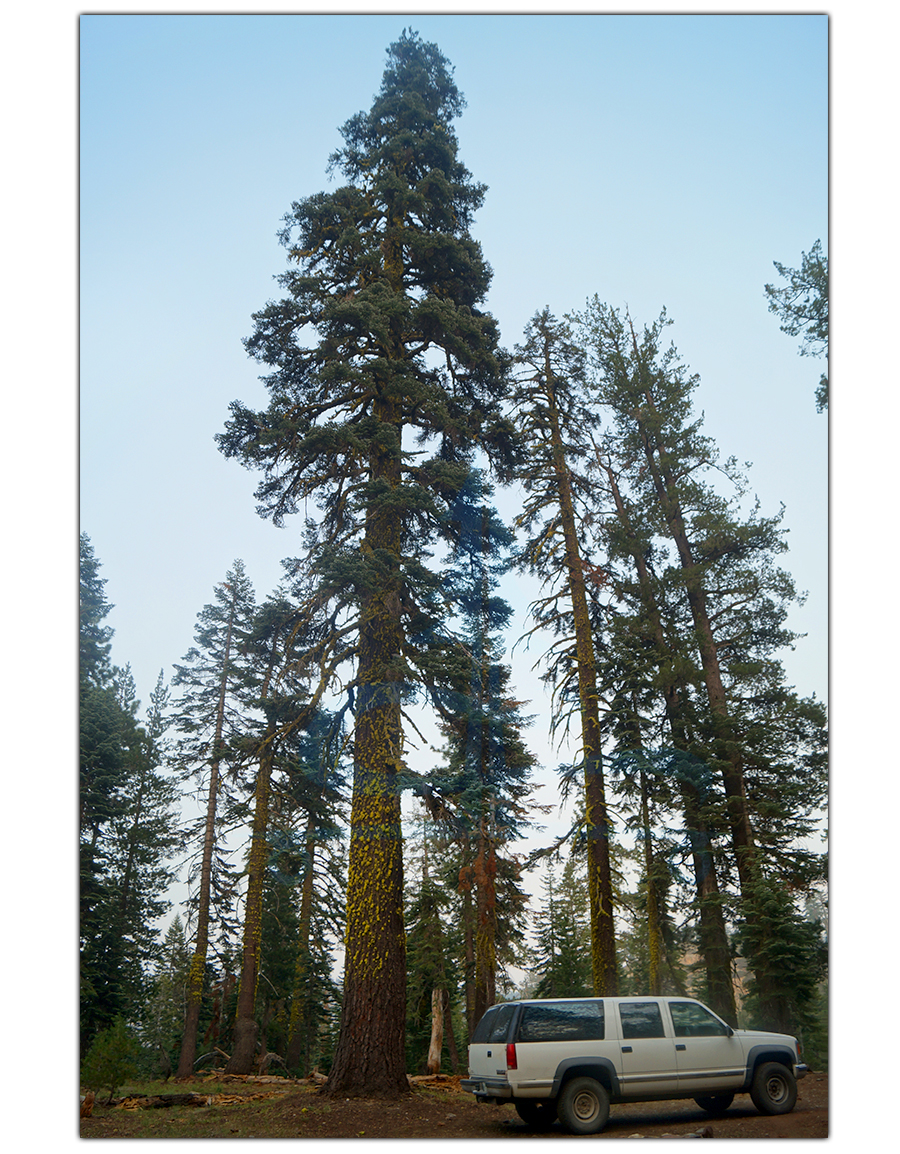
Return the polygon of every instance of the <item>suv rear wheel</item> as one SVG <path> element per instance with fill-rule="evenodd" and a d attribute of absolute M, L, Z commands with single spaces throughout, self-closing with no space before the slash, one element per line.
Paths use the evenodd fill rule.
<path fill-rule="evenodd" d="M 795 1106 L 797 1095 L 796 1081 L 790 1070 L 778 1062 L 768 1062 L 760 1065 L 755 1072 L 751 1087 L 750 1094 L 756 1108 L 762 1113 L 776 1115 L 789 1113 Z"/>
<path fill-rule="evenodd" d="M 552 1101 L 544 1101 L 536 1099 L 514 1099 L 513 1103 L 516 1111 L 522 1121 L 536 1129 L 547 1129 L 556 1121 L 557 1115 L 556 1103 Z"/>
<path fill-rule="evenodd" d="M 557 1108 L 559 1118 L 567 1130 L 576 1134 L 590 1134 L 600 1132 L 605 1126 L 609 1116 L 609 1096 L 605 1088 L 596 1080 L 588 1077 L 577 1077 L 566 1083 L 558 1099 Z"/>

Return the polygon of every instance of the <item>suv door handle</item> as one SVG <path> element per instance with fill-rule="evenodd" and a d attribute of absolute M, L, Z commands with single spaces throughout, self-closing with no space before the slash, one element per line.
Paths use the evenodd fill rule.
<path fill-rule="evenodd" d="M 687 1047 L 683 1044 L 676 1044 L 675 1048 L 677 1052 L 678 1051 L 685 1051 Z"/>
<path fill-rule="evenodd" d="M 633 1052 L 633 1048 L 630 1046 L 625 1046 L 621 1047 L 621 1052 L 624 1053 L 629 1053 Z"/>

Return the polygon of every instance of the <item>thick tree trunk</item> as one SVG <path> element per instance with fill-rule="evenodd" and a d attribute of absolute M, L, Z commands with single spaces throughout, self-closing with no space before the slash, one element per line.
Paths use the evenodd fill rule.
<path fill-rule="evenodd" d="M 363 554 L 380 569 L 378 589 L 364 597 L 359 636 L 358 683 L 348 876 L 344 998 L 339 1038 L 332 1070 L 324 1089 L 325 1094 L 351 1096 L 397 1096 L 408 1091 L 405 1061 L 406 969 L 403 917 L 403 875 L 399 772 L 402 767 L 399 660 L 402 640 L 400 589 L 401 523 L 397 513 L 386 500 L 369 509 Z M 383 448 L 372 462 L 371 477 L 395 487 L 399 484 L 401 429 L 397 404 L 381 399 L 374 409 L 384 428 Z"/>
<path fill-rule="evenodd" d="M 345 981 L 340 1034 L 332 1070 L 325 1088 L 327 1094 L 350 1096 L 395 1096 L 408 1090 L 405 1067 L 405 944 L 402 913 L 402 852 L 399 791 L 395 786 L 399 747 L 399 717 L 384 688 L 360 695 L 361 707 L 357 722 L 356 757 L 348 871 Z"/>

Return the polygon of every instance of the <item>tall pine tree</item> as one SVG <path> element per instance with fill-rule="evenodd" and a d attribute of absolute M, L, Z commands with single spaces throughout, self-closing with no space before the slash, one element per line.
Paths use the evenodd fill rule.
<path fill-rule="evenodd" d="M 221 796 L 225 766 L 241 759 L 242 754 L 235 741 L 245 730 L 247 688 L 240 655 L 242 642 L 250 633 L 255 596 L 242 562 L 237 559 L 215 592 L 215 600 L 200 611 L 195 632 L 196 643 L 176 668 L 175 685 L 179 688 L 175 724 L 180 733 L 177 755 L 186 776 L 195 780 L 198 794 L 205 802 L 205 813 L 193 830 L 200 858 L 194 869 L 196 919 L 185 1023 L 177 1074 L 179 1078 L 189 1078 L 193 1074 L 211 928 L 217 916 L 229 916 L 234 884 L 233 871 L 222 853 Z"/>
<path fill-rule="evenodd" d="M 745 511 L 746 481 L 733 458 L 722 462 L 714 442 L 702 432 L 702 419 L 693 414 L 692 396 L 699 379 L 688 373 L 673 345 L 663 349 L 662 336 L 669 322 L 665 314 L 638 332 L 629 317 L 594 298 L 577 318 L 578 332 L 589 353 L 594 397 L 611 412 L 614 433 L 605 447 L 626 480 L 636 515 L 663 555 L 670 612 L 682 615 L 681 635 L 691 639 L 691 654 L 684 659 L 695 672 L 684 681 L 703 687 L 693 700 L 692 750 L 713 770 L 721 791 L 720 819 L 728 831 L 733 862 L 740 888 L 742 920 L 755 931 L 746 939 L 760 1004 L 772 1028 L 790 1028 L 790 999 L 784 996 L 789 967 L 781 967 L 775 941 L 791 932 L 800 912 L 779 893 L 780 881 L 760 837 L 760 808 L 754 780 L 766 759 L 760 762 L 762 729 L 754 735 L 747 719 L 766 715 L 765 695 L 787 704 L 779 653 L 796 639 L 785 623 L 788 610 L 797 597 L 791 577 L 774 562 L 786 548 L 780 514 L 764 518 L 756 505 Z M 804 785 L 783 791 L 780 820 L 795 833 L 809 829 L 809 812 L 822 800 L 824 783 L 821 771 Z M 713 470 L 732 484 L 726 497 L 708 479 Z M 782 781 L 799 781 L 795 766 L 786 772 L 782 761 Z"/>
<path fill-rule="evenodd" d="M 403 623 L 416 611 L 417 588 L 432 585 L 422 563 L 445 502 L 466 473 L 466 458 L 479 443 L 503 449 L 511 432 L 493 411 L 501 377 L 495 321 L 479 310 L 491 273 L 468 229 L 485 193 L 458 159 L 453 122 L 464 106 L 444 55 L 410 31 L 390 46 L 382 84 L 370 111 L 354 115 L 342 128 L 344 143 L 330 163 L 349 183 L 294 204 L 281 237 L 296 268 L 278 278 L 286 296 L 257 313 L 248 352 L 271 367 L 269 408 L 256 414 L 237 402 L 220 444 L 224 452 L 266 473 L 258 491 L 260 513 L 277 521 L 313 500 L 323 515 L 307 539 L 320 581 L 319 595 L 345 612 L 335 639 L 350 639 L 350 654 L 356 661 L 354 771 L 348 882 L 345 987 L 341 1033 L 328 1093 L 397 1095 L 407 1090 L 403 1041 L 405 997 L 400 790 L 404 754 L 400 703 L 416 675 Z"/>
<path fill-rule="evenodd" d="M 522 563 L 544 581 L 544 596 L 531 608 L 536 624 L 568 640 L 556 648 L 549 674 L 560 710 L 554 724 L 567 726 L 570 712 L 576 712 L 580 723 L 585 823 L 588 846 L 593 981 L 595 995 L 615 995 L 617 986 L 610 831 L 604 776 L 595 637 L 590 613 L 591 585 L 603 582 L 602 569 L 586 550 L 583 534 L 586 460 L 591 450 L 590 433 L 597 423 L 596 411 L 586 391 L 584 351 L 573 339 L 568 325 L 544 310 L 533 318 L 516 353 L 516 385 L 513 395 L 513 407 L 528 448 L 518 474 L 527 496 L 516 525 L 529 534 L 521 551 Z"/>

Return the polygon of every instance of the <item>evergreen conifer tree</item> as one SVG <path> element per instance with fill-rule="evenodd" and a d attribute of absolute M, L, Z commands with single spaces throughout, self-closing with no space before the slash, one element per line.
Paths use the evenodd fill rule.
<path fill-rule="evenodd" d="M 94 985 L 88 970 L 93 968 L 84 955 L 89 940 L 100 931 L 100 907 L 106 894 L 103 878 L 105 862 L 102 840 L 110 821 L 124 807 L 120 794 L 126 771 L 125 742 L 130 725 L 119 704 L 113 682 L 113 670 L 109 657 L 113 630 L 102 622 L 112 608 L 105 596 L 106 580 L 99 576 L 100 565 L 89 537 L 82 533 L 80 540 L 80 602 L 79 665 L 80 781 L 79 796 L 80 918 L 83 994 L 89 994 Z M 114 1015 L 114 1010 L 99 1024 L 108 1025 Z M 89 1033 L 97 1027 L 87 1025 Z"/>
<path fill-rule="evenodd" d="M 443 1051 L 446 1045 L 454 1073 L 458 1058 L 452 1026 L 451 1003 L 458 988 L 455 960 L 451 954 L 446 927 L 452 925 L 452 908 L 458 902 L 452 889 L 443 884 L 440 875 L 446 848 L 437 829 L 423 811 L 420 824 L 421 844 L 418 883 L 409 886 L 410 892 L 406 907 L 408 981 L 407 1042 L 407 1070 L 422 1073 L 438 1073 L 441 1068 Z M 407 839 L 408 848 L 413 839 Z"/>
<path fill-rule="evenodd" d="M 215 592 L 215 600 L 200 611 L 195 632 L 196 645 L 189 650 L 181 665 L 176 665 L 174 684 L 180 688 L 175 723 L 181 735 L 177 743 L 178 757 L 186 776 L 195 778 L 198 792 L 205 797 L 205 813 L 193 833 L 199 841 L 199 867 L 195 867 L 196 893 L 196 926 L 183 1038 L 177 1073 L 179 1078 L 189 1078 L 193 1072 L 206 971 L 211 923 L 230 916 L 234 879 L 231 864 L 220 854 L 221 830 L 220 796 L 224 766 L 243 757 L 235 739 L 243 733 L 246 721 L 246 688 L 239 647 L 250 631 L 255 597 L 241 561 L 237 559 Z"/>
<path fill-rule="evenodd" d="M 594 298 L 577 318 L 579 334 L 589 352 L 594 396 L 612 415 L 613 432 L 604 443 L 604 454 L 627 480 L 629 498 L 637 519 L 663 557 L 667 610 L 683 622 L 680 635 L 691 638 L 691 650 L 676 647 L 686 674 L 678 687 L 702 686 L 680 718 L 669 716 L 683 736 L 690 716 L 689 750 L 718 779 L 721 802 L 714 822 L 728 830 L 733 863 L 740 889 L 741 919 L 758 932 L 747 937 L 759 1000 L 772 1028 L 787 1028 L 784 976 L 774 964 L 777 920 L 764 915 L 778 906 L 787 936 L 798 913 L 790 905 L 769 899 L 778 873 L 760 840 L 765 810 L 757 805 L 753 774 L 767 774 L 764 733 L 746 722 L 752 717 L 762 721 L 765 700 L 786 702 L 779 653 L 796 638 L 784 625 L 788 609 L 797 597 L 791 577 L 774 562 L 786 548 L 780 514 L 763 518 L 757 504 L 743 511 L 746 482 L 734 459 L 720 462 L 716 445 L 702 431 L 702 420 L 693 416 L 691 398 L 699 378 L 688 375 L 674 347 L 660 347 L 667 320 L 665 314 L 638 333 L 629 317 Z M 822 735 L 807 729 L 808 753 L 819 772 L 807 776 L 781 762 L 784 783 L 793 777 L 794 787 L 783 791 L 779 819 L 786 833 L 808 830 L 809 812 L 824 799 L 822 767 L 813 748 Z M 732 494 L 723 497 L 707 478 L 713 468 L 732 483 Z M 704 802 L 712 796 L 707 782 L 703 783 Z M 806 705 L 792 714 L 797 722 Z"/>
<path fill-rule="evenodd" d="M 699 924 L 698 946 L 705 971 L 705 1000 L 724 1020 L 737 1025 L 737 1012 L 731 970 L 731 954 L 710 827 L 710 776 L 704 769 L 699 775 L 694 740 L 698 727 L 692 694 L 697 678 L 689 624 L 679 606 L 683 599 L 680 587 L 671 588 L 656 571 L 657 562 L 665 564 L 665 553 L 659 549 L 652 524 L 635 508 L 617 469 L 617 442 L 611 433 L 594 446 L 593 472 L 597 491 L 607 494 L 610 514 L 600 522 L 615 594 L 615 611 L 604 616 L 605 648 L 603 679 L 612 699 L 612 731 L 618 755 L 613 767 L 620 768 L 636 758 L 636 775 L 642 779 L 642 806 L 658 796 L 663 807 L 680 809 L 689 842 L 696 890 L 695 902 Z M 648 887 L 648 933 L 655 933 L 650 917 L 655 869 L 646 861 L 645 876 Z M 649 822 L 637 823 L 645 830 Z"/>
<path fill-rule="evenodd" d="M 156 1058 L 160 1069 L 167 1078 L 176 1068 L 183 1031 L 191 956 L 185 937 L 185 931 L 180 915 L 176 914 L 167 931 L 150 980 L 148 996 L 142 1020 L 142 1040 L 145 1046 Z"/>
<path fill-rule="evenodd" d="M 174 875 L 171 858 L 181 843 L 174 812 L 178 792 L 162 767 L 164 752 L 162 742 L 166 691 L 160 679 L 152 696 L 148 726 L 138 724 L 139 704 L 129 668 L 117 669 L 109 660 L 112 630 L 102 622 L 110 610 L 91 541 L 81 535 L 80 646 L 80 847 L 81 1050 L 84 1054 L 96 1032 L 108 1027 L 119 1014 L 136 1021 L 145 996 L 148 969 L 159 947 L 153 922 L 168 908 L 163 894 Z"/>
<path fill-rule="evenodd" d="M 255 1056 L 259 1026 L 255 1014 L 262 938 L 263 896 L 269 852 L 269 817 L 272 775 L 277 753 L 280 728 L 295 721 L 285 715 L 298 705 L 298 696 L 288 674 L 292 653 L 294 608 L 287 599 L 277 596 L 267 600 L 255 614 L 250 634 L 244 642 L 244 656 L 250 663 L 245 679 L 250 704 L 263 713 L 261 732 L 253 733 L 249 723 L 241 737 L 241 742 L 254 769 L 251 834 L 246 870 L 247 888 L 245 893 L 241 968 L 233 1050 L 226 1067 L 228 1074 L 248 1074 Z"/>
<path fill-rule="evenodd" d="M 542 885 L 543 895 L 540 907 L 534 917 L 534 945 L 529 958 L 529 967 L 538 979 L 532 996 L 540 998 L 564 998 L 590 996 L 593 991 L 590 938 L 589 896 L 584 866 L 570 853 L 559 875 L 552 860 L 547 863 Z"/>
<path fill-rule="evenodd" d="M 822 253 L 821 240 L 817 240 L 808 253 L 801 253 L 801 269 L 788 268 L 778 262 L 772 262 L 780 276 L 787 279 L 787 284 L 780 287 L 769 284 L 764 285 L 769 309 L 782 321 L 781 330 L 790 336 L 802 336 L 800 354 L 818 357 L 828 355 L 829 313 L 828 257 Z M 821 375 L 816 394 L 817 411 L 822 412 L 828 410 L 828 372 Z"/>
<path fill-rule="evenodd" d="M 448 808 L 461 855 L 459 885 L 464 895 L 463 916 L 467 939 L 467 1018 L 470 1033 L 487 1008 L 494 1003 L 505 944 L 515 935 L 515 911 L 524 907 L 518 863 L 508 848 L 528 823 L 528 801 L 534 789 L 530 779 L 536 760 L 526 747 L 522 731 L 530 723 L 512 694 L 510 667 L 503 662 L 502 632 L 512 614 L 509 604 L 496 592 L 500 575 L 508 569 L 512 536 L 489 503 L 492 490 L 481 473 L 473 471 L 459 492 L 447 519 L 447 537 L 451 543 L 443 567 L 443 591 L 455 617 L 445 632 L 446 647 L 433 646 L 429 681 L 447 739 L 447 763 L 429 782 Z"/>
<path fill-rule="evenodd" d="M 404 762 L 400 702 L 416 678 L 413 646 L 408 644 L 404 626 L 433 582 L 422 563 L 444 506 L 467 472 L 466 459 L 478 444 L 501 456 L 511 441 L 509 426 L 495 414 L 501 374 L 495 321 L 480 309 L 491 274 L 468 229 L 485 193 L 459 161 L 452 122 L 464 106 L 449 65 L 437 47 L 406 31 L 390 48 L 382 85 L 370 111 L 354 115 L 342 128 L 344 143 L 330 163 L 349 183 L 294 204 L 281 238 L 297 267 L 278 278 L 286 295 L 257 314 L 248 352 L 271 367 L 269 408 L 256 414 L 237 402 L 220 444 L 224 452 L 265 473 L 258 491 L 260 512 L 278 522 L 313 500 L 323 518 L 307 537 L 319 583 L 318 595 L 344 614 L 332 637 L 356 661 L 354 759 L 343 1024 L 328 1093 L 396 1095 L 407 1090 L 403 1041 L 405 1008 L 399 786 Z"/>
<path fill-rule="evenodd" d="M 524 343 L 516 348 L 517 381 L 512 404 L 528 449 L 517 473 L 527 495 L 516 525 L 529 534 L 521 552 L 521 561 L 543 580 L 546 593 L 531 609 L 536 624 L 568 640 L 555 648 L 548 675 L 559 707 L 554 725 L 564 731 L 573 712 L 579 717 L 584 787 L 584 815 L 588 845 L 593 977 L 595 995 L 614 995 L 617 990 L 613 886 L 610 859 L 610 830 L 603 765 L 596 648 L 590 608 L 592 588 L 604 584 L 603 568 L 587 549 L 582 531 L 592 504 L 585 471 L 591 448 L 590 432 L 597 426 L 596 409 L 586 391 L 584 350 L 574 341 L 568 325 L 555 319 L 547 308 L 533 318 L 526 331 Z"/>
<path fill-rule="evenodd" d="M 339 717 L 319 708 L 305 727 L 290 731 L 282 748 L 282 773 L 277 788 L 276 812 L 273 820 L 272 869 L 297 889 L 297 936 L 285 1058 L 290 1069 L 306 1074 L 324 1057 L 323 1036 L 331 1014 L 340 1006 L 340 992 L 335 990 L 330 976 L 333 967 L 332 944 L 343 942 L 346 924 L 344 897 L 346 886 L 346 799 L 345 732 Z"/>

